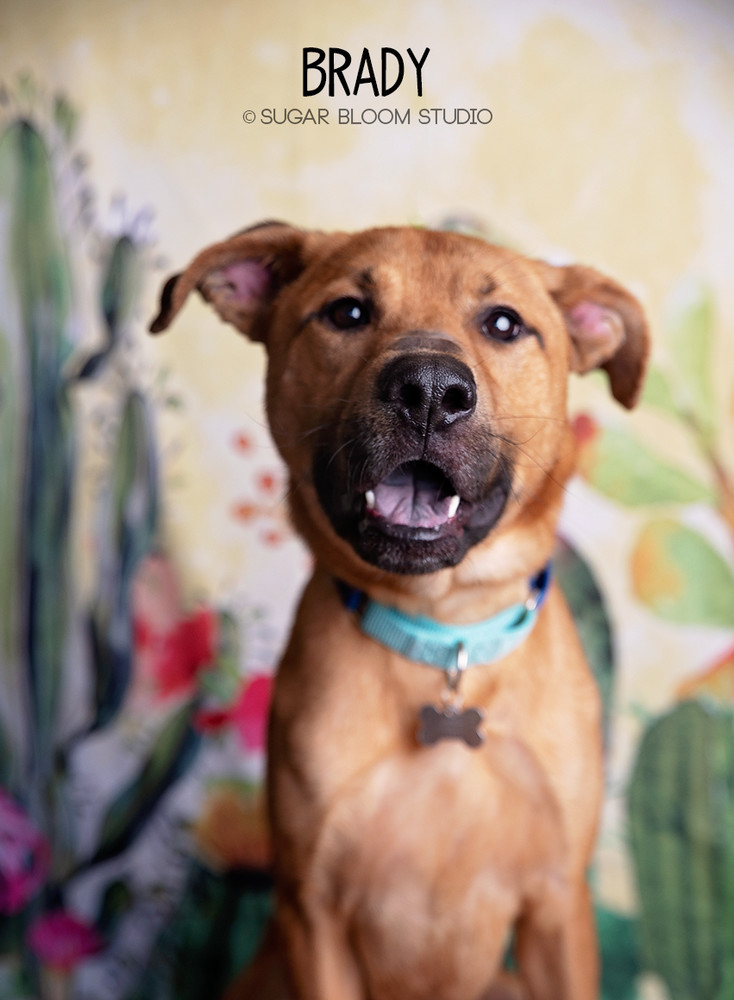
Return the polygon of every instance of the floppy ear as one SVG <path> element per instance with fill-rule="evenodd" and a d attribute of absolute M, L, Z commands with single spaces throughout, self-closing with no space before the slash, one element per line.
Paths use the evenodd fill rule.
<path fill-rule="evenodd" d="M 164 331 L 179 312 L 190 292 L 195 289 L 212 305 L 223 321 L 230 323 L 253 340 L 264 340 L 267 332 L 264 318 L 268 307 L 284 284 L 296 277 L 303 267 L 302 253 L 306 232 L 281 223 L 267 222 L 243 231 L 222 242 L 210 246 L 197 255 L 184 271 L 169 278 L 162 289 L 159 313 L 150 325 L 150 332 L 157 333 Z"/>
<path fill-rule="evenodd" d="M 563 314 L 571 342 L 571 370 L 581 375 L 595 368 L 602 368 L 607 372 L 613 396 L 627 408 L 632 408 L 637 401 L 643 384 L 649 350 L 649 338 L 647 324 L 640 303 L 620 285 L 591 268 L 580 266 L 556 267 L 542 262 L 541 274 L 548 290 Z"/>

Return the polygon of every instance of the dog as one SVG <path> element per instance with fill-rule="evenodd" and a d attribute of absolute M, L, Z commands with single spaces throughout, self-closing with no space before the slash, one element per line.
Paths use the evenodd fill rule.
<path fill-rule="evenodd" d="M 470 1000 L 526 997 L 535 1000 L 592 1000 L 598 992 L 597 948 L 587 877 L 603 790 L 599 696 L 550 564 L 565 485 L 574 468 L 574 442 L 566 411 L 568 375 L 603 368 L 615 399 L 630 409 L 639 397 L 649 349 L 646 321 L 638 301 L 616 282 L 585 266 L 553 266 L 466 235 L 408 227 L 377 228 L 355 233 L 323 233 L 269 221 L 209 247 L 166 283 L 152 332 L 166 329 L 195 288 L 226 322 L 267 348 L 266 408 L 273 439 L 288 469 L 291 518 L 316 561 L 275 679 L 269 730 L 267 790 L 274 845 L 275 913 L 265 946 L 249 971 L 229 992 L 230 1000 Z M 515 971 L 503 970 L 509 948 Z"/>

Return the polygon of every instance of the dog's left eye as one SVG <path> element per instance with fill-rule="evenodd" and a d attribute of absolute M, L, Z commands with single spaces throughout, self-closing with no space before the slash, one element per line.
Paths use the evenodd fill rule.
<path fill-rule="evenodd" d="M 366 326 L 370 321 L 370 310 L 366 303 L 354 297 L 342 297 L 328 304 L 322 311 L 322 316 L 338 330 L 348 330 Z"/>
<path fill-rule="evenodd" d="M 498 307 L 491 310 L 489 314 L 481 320 L 481 329 L 483 334 L 495 340 L 506 342 L 513 341 L 524 332 L 523 322 L 518 314 L 512 309 L 505 307 Z"/>

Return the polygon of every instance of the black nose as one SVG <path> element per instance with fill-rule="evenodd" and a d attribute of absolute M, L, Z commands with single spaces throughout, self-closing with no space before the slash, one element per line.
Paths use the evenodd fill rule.
<path fill-rule="evenodd" d="M 476 384 L 469 367 L 457 358 L 436 352 L 421 352 L 401 355 L 389 362 L 381 372 L 377 386 L 378 398 L 420 433 L 444 430 L 456 422 L 470 416 L 476 408 Z"/>

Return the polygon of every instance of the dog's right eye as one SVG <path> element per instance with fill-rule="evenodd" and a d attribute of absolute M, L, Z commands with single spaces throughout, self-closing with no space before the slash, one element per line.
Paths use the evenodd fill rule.
<path fill-rule="evenodd" d="M 496 307 L 481 321 L 481 328 L 484 335 L 494 340 L 506 343 L 512 342 L 520 337 L 524 330 L 522 320 L 514 310 L 507 307 Z"/>
<path fill-rule="evenodd" d="M 325 306 L 321 314 L 331 325 L 340 330 L 350 330 L 365 326 L 370 322 L 370 310 L 366 303 L 354 297 L 342 297 Z"/>

